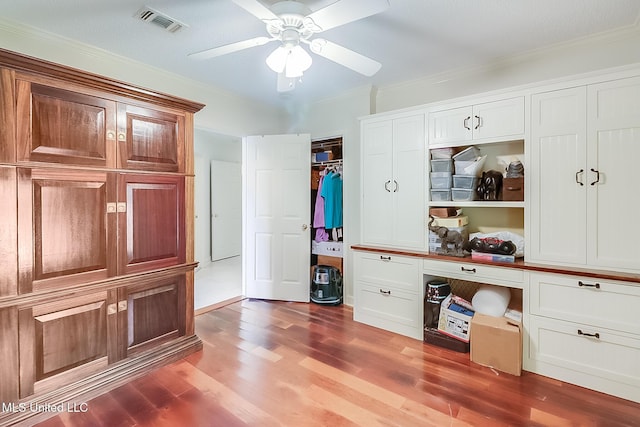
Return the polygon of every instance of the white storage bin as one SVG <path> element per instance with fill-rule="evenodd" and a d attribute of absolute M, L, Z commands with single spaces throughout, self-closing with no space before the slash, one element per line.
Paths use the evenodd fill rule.
<path fill-rule="evenodd" d="M 447 148 L 431 149 L 430 151 L 431 155 L 431 159 L 451 159 L 452 157 L 456 152 L 453 148 L 449 147 Z"/>
<path fill-rule="evenodd" d="M 314 240 L 312 240 L 312 254 L 319 255 L 329 256 L 343 258 L 343 241 L 335 241 L 317 242 Z"/>
<path fill-rule="evenodd" d="M 458 153 L 452 156 L 454 161 L 475 161 L 480 155 L 480 151 L 477 147 L 473 146 L 469 146 L 469 147 Z"/>
<path fill-rule="evenodd" d="M 451 191 L 448 189 L 444 190 L 440 189 L 435 189 L 437 190 L 431 190 L 431 201 L 450 201 L 451 199 Z"/>
<path fill-rule="evenodd" d="M 476 199 L 474 194 L 476 194 L 475 189 L 467 189 L 451 188 L 451 196 L 453 201 L 471 201 Z"/>
<path fill-rule="evenodd" d="M 431 172 L 430 177 L 431 189 L 450 189 L 452 185 L 452 176 L 451 172 Z"/>
<path fill-rule="evenodd" d="M 478 177 L 471 175 L 453 175 L 453 187 L 460 189 L 475 189 L 478 181 Z"/>
<path fill-rule="evenodd" d="M 435 160 L 431 160 L 431 172 L 452 172 L 453 170 L 453 161 L 450 159 L 433 159 Z"/>

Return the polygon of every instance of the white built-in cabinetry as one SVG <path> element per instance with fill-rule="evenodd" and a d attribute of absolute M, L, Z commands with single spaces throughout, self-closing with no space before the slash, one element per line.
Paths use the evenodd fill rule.
<path fill-rule="evenodd" d="M 429 113 L 428 132 L 430 147 L 453 145 L 472 144 L 478 141 L 487 139 L 495 141 L 521 138 L 525 130 L 525 104 L 524 97 L 520 96 L 501 100 L 485 102 L 461 107 L 453 108 L 434 109 Z"/>
<path fill-rule="evenodd" d="M 415 110 L 374 116 L 362 120 L 362 239 L 354 254 L 354 320 L 419 339 L 422 335 L 424 284 L 429 277 L 442 277 L 523 289 L 523 366 L 525 370 L 640 402 L 640 327 L 636 317 L 640 302 L 640 229 L 636 218 L 640 208 L 640 75 L 640 68 L 631 68 L 598 75 L 593 74 L 498 94 L 428 105 Z M 494 169 L 496 155 L 524 154 L 525 174 L 524 202 L 431 201 L 429 197 L 429 149 L 474 145 L 488 156 L 483 170 Z M 457 260 L 428 255 L 422 239 L 427 235 L 427 207 L 460 206 L 469 217 L 470 231 L 477 231 L 487 219 L 513 219 L 525 236 L 525 263 L 509 265 L 488 265 L 465 259 Z M 426 114 L 428 139 L 422 147 L 411 145 L 421 139 L 420 124 Z M 401 194 L 405 204 L 398 203 L 399 189 L 410 192 Z"/>
<path fill-rule="evenodd" d="M 567 264 L 597 268 L 636 272 L 640 271 L 640 230 L 633 218 L 640 208 L 638 193 L 640 186 L 640 175 L 637 171 L 640 160 L 640 77 L 634 77 L 539 93 L 532 96 L 531 172 L 535 178 L 531 182 L 530 204 L 531 228 L 527 260 L 555 264 Z"/>
<path fill-rule="evenodd" d="M 524 369 L 640 402 L 640 325 L 637 320 L 637 309 L 640 305 L 640 286 L 636 284 L 567 275 L 540 273 L 530 273 L 527 295 L 530 315 L 524 319 L 529 340 L 525 342 Z"/>
<path fill-rule="evenodd" d="M 425 216 L 425 118 L 423 111 L 404 116 L 382 117 L 363 120 L 361 124 L 362 143 L 361 150 L 361 165 L 362 175 L 361 186 L 362 208 L 361 229 L 362 243 L 417 250 L 424 250 L 426 246 L 426 237 L 423 232 Z"/>
<path fill-rule="evenodd" d="M 354 265 L 356 273 L 356 280 L 354 288 L 354 320 L 422 340 L 423 333 L 422 294 L 422 268 L 420 258 L 373 252 L 354 252 Z"/>

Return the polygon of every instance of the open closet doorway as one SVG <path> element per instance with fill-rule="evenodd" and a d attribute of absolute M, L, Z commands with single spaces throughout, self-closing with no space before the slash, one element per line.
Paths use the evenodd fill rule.
<path fill-rule="evenodd" d="M 241 178 L 242 138 L 196 129 L 194 136 L 195 170 L 195 257 L 199 264 L 195 274 L 194 305 L 197 315 L 243 297 L 241 246 L 242 239 L 241 206 Z"/>

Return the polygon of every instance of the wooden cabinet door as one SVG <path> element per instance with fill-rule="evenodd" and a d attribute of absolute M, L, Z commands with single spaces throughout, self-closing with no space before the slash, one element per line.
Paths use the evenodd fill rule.
<path fill-rule="evenodd" d="M 115 167 L 116 133 L 116 106 L 115 102 L 75 90 L 64 89 L 34 82 L 20 78 L 16 80 L 18 161 L 25 162 L 47 162 L 104 167 Z"/>
<path fill-rule="evenodd" d="M 151 283 L 143 283 L 138 285 L 126 286 L 119 290 L 119 298 L 118 329 L 120 354 L 121 358 L 129 357 L 159 344 L 185 335 L 186 315 L 185 291 L 186 287 L 186 279 L 184 274 L 173 276 L 155 280 Z"/>
<path fill-rule="evenodd" d="M 0 166 L 0 212 L 0 297 L 17 294 L 18 290 L 17 283 L 17 267 L 18 261 L 17 254 L 18 250 L 17 241 L 17 172 L 15 167 L 4 166 Z"/>
<path fill-rule="evenodd" d="M 62 299 L 19 309 L 20 398 L 35 393 L 46 392 L 105 368 L 109 362 L 115 361 L 115 348 L 109 337 L 116 337 L 117 318 L 115 313 L 116 290 L 98 292 L 80 296 L 68 296 Z"/>
<path fill-rule="evenodd" d="M 185 236 L 184 213 L 185 209 L 184 198 L 184 177 L 172 175 L 164 176 L 133 174 L 122 174 L 119 176 L 118 193 L 118 275 L 127 274 L 150 270 L 184 263 L 186 257 L 184 240 Z"/>
<path fill-rule="evenodd" d="M 583 265 L 586 261 L 587 228 L 586 221 L 587 208 L 586 199 L 589 188 L 586 166 L 586 90 L 584 86 L 532 95 L 531 139 L 530 144 L 531 160 L 531 190 L 527 202 L 527 207 L 530 217 L 530 230 L 527 251 L 527 259 L 531 261 L 558 264 Z"/>
<path fill-rule="evenodd" d="M 124 104 L 118 104 L 118 139 L 119 167 L 126 169 L 173 172 L 184 172 L 184 141 L 185 119 L 184 115 L 149 107 L 141 107 Z"/>
<path fill-rule="evenodd" d="M 640 160 L 640 78 L 636 77 L 593 85 L 588 87 L 588 111 L 587 128 L 588 148 L 585 178 L 587 189 L 587 230 L 589 237 L 587 263 L 592 266 L 640 272 L 640 249 L 638 245 L 640 238 L 640 229 L 636 224 L 635 215 L 640 209 L 640 200 L 638 196 L 640 185 L 640 175 L 637 170 Z"/>
<path fill-rule="evenodd" d="M 473 119 L 472 107 L 464 107 L 433 112 L 429 114 L 429 147 L 433 147 L 468 141 L 472 140 L 472 127 L 475 123 Z"/>
<path fill-rule="evenodd" d="M 116 223 L 115 204 L 112 213 L 107 214 L 109 201 L 115 201 L 115 176 L 103 172 L 50 169 L 34 169 L 18 168 L 18 223 L 19 283 L 20 293 L 70 286 L 107 278 L 116 274 Z"/>

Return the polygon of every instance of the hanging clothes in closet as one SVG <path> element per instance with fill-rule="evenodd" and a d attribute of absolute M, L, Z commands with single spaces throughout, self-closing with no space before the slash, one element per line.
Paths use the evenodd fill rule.
<path fill-rule="evenodd" d="M 315 239 L 317 242 L 333 240 L 337 241 L 342 239 L 343 213 L 343 182 L 341 173 L 333 169 L 326 169 L 324 175 L 321 174 L 318 184 L 318 189 L 315 202 L 313 227 L 316 228 L 316 232 Z"/>

